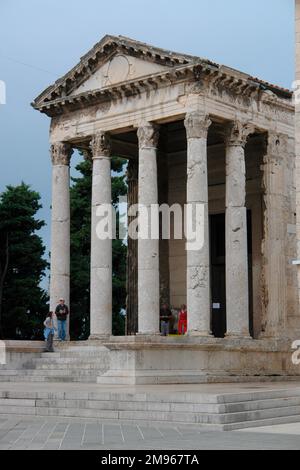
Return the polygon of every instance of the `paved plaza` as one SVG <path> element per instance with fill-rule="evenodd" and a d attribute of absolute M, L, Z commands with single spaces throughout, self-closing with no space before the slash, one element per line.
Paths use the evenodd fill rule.
<path fill-rule="evenodd" d="M 46 419 L 30 417 L 0 415 L 0 450 L 133 450 L 137 449 L 142 450 L 239 450 L 245 449 L 256 450 L 300 450 L 300 423 L 261 428 L 249 429 L 233 432 L 221 432 L 192 429 L 185 427 L 164 427 L 106 423 L 54 418 Z"/>

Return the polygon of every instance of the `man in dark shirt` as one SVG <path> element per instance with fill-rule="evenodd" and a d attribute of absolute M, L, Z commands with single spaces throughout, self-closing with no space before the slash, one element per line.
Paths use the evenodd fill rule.
<path fill-rule="evenodd" d="M 61 298 L 59 302 L 60 302 L 57 306 L 55 312 L 57 319 L 58 334 L 58 338 L 62 341 L 65 341 L 66 337 L 66 327 L 67 317 L 69 314 L 69 310 L 67 305 L 65 305 L 65 300 Z"/>
<path fill-rule="evenodd" d="M 170 322 L 172 319 L 172 313 L 168 305 L 167 304 L 163 304 L 161 309 L 160 312 L 161 331 L 161 335 L 164 336 L 168 336 L 169 334 L 170 326 Z"/>

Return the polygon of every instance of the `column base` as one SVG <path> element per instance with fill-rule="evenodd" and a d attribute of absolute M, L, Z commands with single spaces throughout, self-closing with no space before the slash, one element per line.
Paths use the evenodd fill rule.
<path fill-rule="evenodd" d="M 140 332 L 136 333 L 136 336 L 141 337 L 145 336 L 146 337 L 154 336 L 155 337 L 161 336 L 160 332 Z"/>
<path fill-rule="evenodd" d="M 89 336 L 88 340 L 91 341 L 106 341 L 112 336 L 109 334 L 102 334 L 104 335 L 98 334 L 93 334 Z"/>
<path fill-rule="evenodd" d="M 211 331 L 198 331 L 194 330 L 196 331 L 189 331 L 187 332 L 187 336 L 194 337 L 211 337 L 213 336 Z"/>
<path fill-rule="evenodd" d="M 249 334 L 245 334 L 227 333 L 225 335 L 225 339 L 232 339 L 243 340 L 253 340 L 253 339 Z"/>

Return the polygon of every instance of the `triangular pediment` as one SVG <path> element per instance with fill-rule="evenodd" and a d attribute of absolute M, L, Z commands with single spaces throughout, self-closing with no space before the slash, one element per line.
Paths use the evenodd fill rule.
<path fill-rule="evenodd" d="M 102 65 L 86 80 L 69 95 L 77 95 L 89 91 L 97 90 L 114 85 L 133 80 L 161 72 L 166 71 L 171 68 L 145 59 L 140 59 L 136 57 L 128 55 L 117 53 Z"/>
<path fill-rule="evenodd" d="M 96 90 L 157 73 L 166 71 L 173 68 L 195 62 L 197 58 L 188 55 L 177 53 L 154 47 L 144 43 L 120 36 L 105 36 L 102 40 L 93 47 L 80 61 L 73 69 L 38 96 L 32 105 L 38 109 L 50 102 L 74 95 L 75 96 L 91 90 Z"/>
<path fill-rule="evenodd" d="M 244 74 L 242 75 L 231 69 L 225 69 L 211 61 L 197 57 L 178 53 L 159 48 L 122 36 L 106 36 L 93 47 L 80 61 L 74 68 L 39 95 L 32 104 L 34 108 L 50 116 L 58 115 L 65 109 L 77 109 L 88 103 L 92 104 L 102 99 L 111 99 L 112 94 L 118 97 L 139 91 L 150 85 L 163 82 L 171 77 L 175 79 L 190 71 L 197 78 L 200 69 L 207 68 L 210 74 L 212 69 L 217 73 L 221 73 L 221 68 L 224 75 L 230 75 L 232 80 L 249 80 L 256 83 L 260 86 L 288 99 L 292 98 L 291 93 L 287 90 L 280 88 Z"/>

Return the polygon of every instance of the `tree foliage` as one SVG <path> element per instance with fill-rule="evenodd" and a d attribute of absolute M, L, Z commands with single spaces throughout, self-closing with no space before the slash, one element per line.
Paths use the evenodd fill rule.
<path fill-rule="evenodd" d="M 47 295 L 40 285 L 47 267 L 47 262 L 44 258 L 45 250 L 41 237 L 36 233 L 46 224 L 37 218 L 37 213 L 41 208 L 40 195 L 23 182 L 20 186 L 8 186 L 0 198 L 0 329 L 2 338 L 17 339 L 42 339 L 43 320 L 47 309 Z"/>

